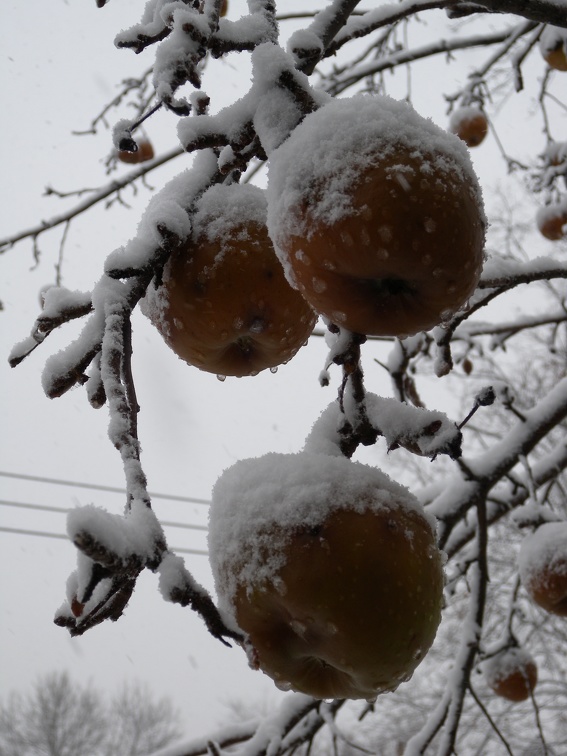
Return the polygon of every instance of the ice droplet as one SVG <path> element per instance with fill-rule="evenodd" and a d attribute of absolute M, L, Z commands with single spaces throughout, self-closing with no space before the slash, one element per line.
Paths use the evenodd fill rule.
<path fill-rule="evenodd" d="M 217 374 L 217 376 L 216 376 L 219 381 L 224 382 L 226 379 L 226 375 L 221 374 Z"/>
<path fill-rule="evenodd" d="M 276 680 L 275 682 L 275 686 L 280 690 L 284 692 L 289 692 L 292 688 L 292 684 L 289 682 Z"/>
<path fill-rule="evenodd" d="M 277 373 L 278 369 L 278 366 L 273 366 L 270 368 L 270 372 L 273 374 Z"/>

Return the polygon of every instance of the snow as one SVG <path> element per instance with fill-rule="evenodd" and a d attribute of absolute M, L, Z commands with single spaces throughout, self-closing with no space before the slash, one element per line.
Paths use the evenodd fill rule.
<path fill-rule="evenodd" d="M 152 510 L 147 507 L 136 507 L 125 516 L 110 513 L 101 508 L 94 505 L 89 505 L 69 511 L 67 521 L 67 530 L 69 537 L 73 541 L 83 533 L 87 534 L 103 546 L 106 550 L 120 559 L 125 561 L 133 555 L 150 558 L 154 555 L 156 539 L 161 535 L 161 529 Z"/>
<path fill-rule="evenodd" d="M 476 196 L 478 206 L 482 207 L 481 191 L 466 147 L 459 138 L 442 130 L 431 121 L 422 117 L 409 105 L 386 96 L 357 95 L 351 98 L 333 100 L 304 119 L 289 138 L 270 156 L 268 194 L 268 229 L 289 281 L 295 284 L 290 264 L 278 242 L 292 235 L 310 238 L 318 222 L 329 226 L 356 212 L 351 203 L 351 189 L 357 184 L 362 171 L 395 153 L 400 144 L 422 158 L 422 171 L 457 174 Z M 316 205 L 310 207 L 309 220 L 299 211 L 306 199 L 312 197 L 314 186 L 326 186 Z M 404 168 L 400 166 L 397 174 L 402 175 Z"/>
<path fill-rule="evenodd" d="M 253 586 L 274 578 L 284 562 L 285 537 L 274 538 L 274 530 L 290 533 L 296 528 L 310 528 L 321 524 L 332 512 L 343 509 L 361 511 L 403 508 L 424 515 L 423 508 L 408 489 L 393 481 L 378 469 L 340 457 L 303 452 L 295 454 L 270 453 L 262 457 L 241 460 L 224 472 L 214 486 L 209 521 L 209 554 L 221 609 L 233 616 L 231 602 L 239 585 Z M 427 517 L 431 528 L 435 530 L 435 519 Z"/>
<path fill-rule="evenodd" d="M 541 578 L 541 572 L 551 568 L 554 573 L 567 576 L 567 521 L 543 523 L 536 531 L 525 538 L 522 542 L 518 558 L 518 563 L 522 584 L 527 585 Z"/>
<path fill-rule="evenodd" d="M 365 406 L 368 418 L 372 424 L 386 440 L 388 449 L 410 446 L 413 452 L 430 457 L 437 454 L 446 453 L 460 445 L 461 434 L 456 425 L 444 413 L 410 405 L 391 398 L 386 398 L 367 392 Z M 305 442 L 304 452 L 341 456 L 340 447 L 341 436 L 338 431 L 345 418 L 340 409 L 338 402 L 334 401 L 320 414 Z"/>
<path fill-rule="evenodd" d="M 265 192 L 257 187 L 246 184 L 232 184 L 211 186 L 199 199 L 196 211 L 193 217 L 193 238 L 201 238 L 219 245 L 220 251 L 215 260 L 215 264 L 220 262 L 225 251 L 224 245 L 235 241 L 248 239 L 249 234 L 247 228 L 251 225 L 265 225 L 267 212 Z M 165 315 L 168 304 L 166 287 L 150 287 L 141 303 L 142 312 L 153 322 L 159 325 L 161 332 L 167 334 L 169 329 Z M 168 266 L 165 267 L 163 277 L 164 282 L 168 281 Z"/>
<path fill-rule="evenodd" d="M 216 158 L 212 151 L 204 150 L 196 157 L 193 169 L 187 169 L 168 182 L 163 189 L 152 197 L 139 223 L 135 237 L 124 246 L 111 253 L 105 263 L 105 271 L 127 269 L 143 269 L 149 264 L 163 244 L 163 236 L 159 229 L 163 227 L 183 241 L 189 234 L 192 227 L 188 210 L 207 177 L 216 167 Z"/>
<path fill-rule="evenodd" d="M 563 49 L 567 50 L 567 29 L 546 25 L 540 37 L 539 44 L 540 50 L 543 55 L 557 49 L 559 46 L 563 45 Z"/>

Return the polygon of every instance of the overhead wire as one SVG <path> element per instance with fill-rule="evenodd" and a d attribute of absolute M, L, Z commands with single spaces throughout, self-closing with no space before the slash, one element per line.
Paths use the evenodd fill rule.
<path fill-rule="evenodd" d="M 16 508 L 21 508 L 60 513 L 66 514 L 73 510 L 70 508 L 59 507 L 51 505 L 38 504 L 23 502 L 17 502 L 0 499 L 0 505 L 4 506 L 8 506 Z M 204 525 L 184 523 L 168 521 L 160 519 L 160 523 L 165 526 L 203 531 L 207 531 L 207 526 Z"/>
<path fill-rule="evenodd" d="M 4 471 L 0 471 L 0 476 L 14 479 L 102 491 L 125 494 L 124 489 L 116 487 L 84 482 L 80 482 L 34 475 Z M 51 505 L 26 502 L 18 502 L 4 499 L 0 499 L 0 505 L 12 507 L 65 514 L 72 510 L 68 508 Z M 68 540 L 68 536 L 64 534 L 23 528 L 0 526 L 0 532 Z M 150 493 L 151 497 L 175 501 L 209 505 L 210 501 L 194 497 L 189 497 L 177 495 L 156 493 Z M 161 520 L 161 524 L 165 526 L 200 531 L 206 531 L 208 527 L 204 525 Z M 208 552 L 203 550 L 180 547 L 171 549 L 175 552 L 206 556 Z"/>
<path fill-rule="evenodd" d="M 5 471 L 0 471 L 0 476 L 15 479 L 79 488 L 125 494 L 126 493 L 123 488 L 99 484 L 62 479 Z M 206 505 L 210 505 L 210 500 L 195 497 L 191 497 L 171 494 L 152 492 L 148 492 L 151 497 L 160 499 Z"/>
<path fill-rule="evenodd" d="M 63 534 L 19 528 L 8 527 L 0 526 L 0 532 L 2 532 L 51 538 L 69 540 L 68 536 Z M 171 551 L 177 553 L 184 553 L 207 556 L 208 552 L 202 550 L 185 548 L 184 546 L 179 548 L 172 548 Z"/>

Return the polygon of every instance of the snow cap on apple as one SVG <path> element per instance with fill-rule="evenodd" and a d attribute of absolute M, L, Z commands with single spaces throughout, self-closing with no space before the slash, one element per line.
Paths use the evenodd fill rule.
<path fill-rule="evenodd" d="M 480 187 L 464 142 L 421 116 L 408 104 L 385 97 L 360 95 L 332 101 L 307 116 L 280 147 L 270 154 L 268 194 L 268 229 L 289 281 L 301 292 L 314 309 L 332 322 L 356 333 L 402 337 L 429 329 L 449 319 L 465 303 L 477 286 L 482 266 L 486 224 Z"/>
<path fill-rule="evenodd" d="M 531 599 L 538 605 L 550 613 L 563 617 L 567 617 L 567 521 L 543 523 L 534 533 L 526 537 L 521 544 L 518 561 L 521 582 Z"/>
<path fill-rule="evenodd" d="M 297 454 L 271 454 L 241 461 L 225 471 L 214 486 L 209 529 L 209 552 L 220 608 L 228 622 L 246 633 L 250 661 L 273 679 L 279 688 L 299 691 L 320 698 L 371 699 L 409 679 L 432 644 L 440 621 L 443 589 L 443 558 L 435 543 L 435 520 L 426 514 L 414 495 L 376 469 L 344 458 L 304 452 Z"/>

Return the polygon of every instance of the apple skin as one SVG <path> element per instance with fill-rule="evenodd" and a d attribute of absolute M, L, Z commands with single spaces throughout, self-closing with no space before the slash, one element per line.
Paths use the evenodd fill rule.
<path fill-rule="evenodd" d="M 567 617 L 567 521 L 542 524 L 536 531 L 525 539 L 520 549 L 519 560 L 520 577 L 522 584 L 532 601 L 549 613 L 562 617 Z"/>
<path fill-rule="evenodd" d="M 208 235 L 206 230 L 222 220 L 205 211 L 201 214 L 198 229 L 166 266 L 162 285 L 156 294 L 161 303 L 156 310 L 151 306 L 147 312 L 167 343 L 180 358 L 199 369 L 222 376 L 240 376 L 254 375 L 267 368 L 274 368 L 292 358 L 309 337 L 318 317 L 301 296 L 287 282 L 264 223 L 257 221 L 265 204 L 263 192 L 258 188 L 233 185 L 228 187 L 214 187 L 205 194 L 224 202 L 225 222 L 221 234 Z M 252 220 L 238 213 L 239 203 L 258 205 L 260 209 Z M 213 208 L 222 214 L 218 201 Z"/>
<path fill-rule="evenodd" d="M 397 112 L 390 103 L 379 98 L 362 97 L 335 101 L 310 114 L 271 157 L 269 196 L 274 209 L 269 211 L 270 232 L 289 279 L 315 310 L 335 324 L 360 334 L 403 337 L 430 329 L 447 320 L 464 305 L 477 286 L 483 262 L 485 222 L 480 190 L 473 172 L 463 168 L 471 160 L 462 141 L 420 118 L 416 113 Z M 357 143 L 345 149 L 342 138 L 365 109 L 375 109 L 376 129 L 362 144 L 369 145 L 355 176 Z M 313 172 L 288 188 L 279 176 L 284 175 L 292 152 L 313 152 L 312 134 L 320 131 L 320 150 L 310 158 Z M 379 132 L 383 109 L 389 121 L 397 118 L 401 132 L 405 118 L 411 119 L 413 134 L 405 141 L 388 122 L 389 131 Z M 328 188 L 348 174 L 350 184 L 337 191 Z M 341 211 L 324 214 L 320 209 L 330 203 Z M 283 211 L 289 219 L 285 224 L 278 220 Z M 327 126 L 325 122 L 327 109 L 331 109 Z M 272 190 L 272 172 L 276 176 Z"/>
<path fill-rule="evenodd" d="M 463 108 L 454 112 L 450 124 L 451 131 L 464 141 L 468 147 L 475 147 L 480 145 L 484 140 L 488 132 L 488 122 L 484 113 L 479 108 Z"/>
<path fill-rule="evenodd" d="M 514 702 L 520 702 L 528 699 L 537 684 L 538 674 L 537 666 L 531 655 L 521 648 L 511 647 L 502 651 L 494 658 L 489 660 L 486 669 L 485 676 L 488 684 L 495 694 Z"/>
<path fill-rule="evenodd" d="M 151 142 L 147 139 L 142 139 L 137 142 L 138 146 L 138 150 L 135 152 L 131 152 L 123 150 L 118 151 L 117 156 L 120 161 L 127 164 L 137 164 L 151 160 L 154 156 L 154 150 Z"/>
<path fill-rule="evenodd" d="M 323 518 L 304 522 L 300 515 L 293 525 L 279 523 L 270 516 L 269 507 L 256 509 L 240 541 L 235 523 L 248 492 L 238 489 L 240 482 L 233 476 L 222 482 L 232 500 L 227 513 L 215 514 L 209 539 L 210 553 L 216 552 L 215 581 L 222 608 L 227 606 L 236 626 L 248 636 L 246 646 L 252 665 L 271 677 L 280 689 L 298 691 L 319 698 L 371 699 L 409 679 L 432 645 L 440 621 L 443 598 L 443 558 L 436 545 L 433 527 L 417 503 L 408 506 L 405 499 L 390 495 L 387 504 L 376 504 L 383 491 L 363 486 L 351 496 L 336 502 Z M 294 455 L 267 455 L 266 470 L 271 471 L 271 478 L 284 488 L 276 502 L 277 511 L 285 510 L 290 500 L 304 496 L 311 511 L 320 507 L 316 488 L 306 491 L 305 481 L 281 475 L 282 463 L 294 465 Z M 326 466 L 320 480 L 331 496 L 340 495 L 332 479 L 334 466 L 337 478 L 364 474 L 364 467 L 340 458 L 309 455 Z M 232 539 L 228 549 L 216 540 L 216 532 L 224 530 Z M 252 459 L 244 470 L 248 481 L 255 473 Z M 216 511 L 218 494 L 215 486 L 211 519 Z M 251 558 L 250 551 L 260 552 Z"/>
<path fill-rule="evenodd" d="M 430 529 L 415 513 L 385 513 L 383 517 L 371 511 L 360 513 L 346 510 L 335 512 L 321 527 L 278 536 L 288 539 L 286 564 L 279 571 L 276 583 L 255 588 L 250 595 L 242 586 L 236 596 L 236 617 L 239 627 L 247 633 L 254 649 L 259 667 L 283 688 L 289 687 L 317 698 L 337 698 L 370 699 L 382 692 L 393 689 L 409 678 L 433 642 L 440 620 L 443 577 L 440 558 L 435 548 Z"/>

